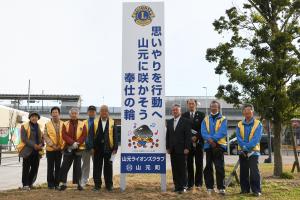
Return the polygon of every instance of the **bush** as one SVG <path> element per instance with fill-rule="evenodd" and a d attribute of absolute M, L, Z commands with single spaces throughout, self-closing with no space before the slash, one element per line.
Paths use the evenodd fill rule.
<path fill-rule="evenodd" d="M 294 175 L 288 172 L 283 172 L 280 176 L 281 179 L 294 179 Z"/>

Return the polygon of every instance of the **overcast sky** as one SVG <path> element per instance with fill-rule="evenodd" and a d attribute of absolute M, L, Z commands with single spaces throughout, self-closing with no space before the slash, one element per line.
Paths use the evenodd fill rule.
<path fill-rule="evenodd" d="M 0 0 L 0 67 L 1 71 L 0 86 L 0 93 L 27 93 L 28 79 L 31 79 L 32 93 L 41 93 L 43 89 L 46 94 L 82 94 L 83 105 L 93 104 L 98 105 L 103 103 L 103 95 L 105 103 L 111 106 L 121 106 L 121 71 L 122 65 L 121 61 L 122 49 L 122 0 Z M 165 0 L 165 26 L 166 96 L 177 95 L 190 95 L 205 96 L 205 91 L 202 87 L 207 86 L 209 95 L 215 95 L 220 78 L 214 74 L 215 64 L 209 64 L 205 59 L 206 48 L 214 47 L 222 40 L 222 36 L 213 31 L 212 21 L 224 14 L 225 10 L 236 4 L 236 0 Z M 221 83 L 226 82 L 226 76 L 221 76 Z"/>

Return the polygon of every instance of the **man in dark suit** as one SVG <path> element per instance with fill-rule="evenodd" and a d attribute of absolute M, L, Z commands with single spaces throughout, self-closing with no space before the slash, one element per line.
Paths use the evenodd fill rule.
<path fill-rule="evenodd" d="M 188 177 L 187 186 L 188 190 L 192 189 L 194 185 L 197 187 L 201 187 L 203 183 L 203 139 L 201 135 L 201 123 L 205 116 L 205 114 L 199 111 L 197 111 L 197 101 L 194 99 L 189 99 L 187 102 L 188 110 L 190 111 L 183 113 L 182 117 L 189 119 L 191 123 L 192 135 L 191 144 L 192 142 L 191 148 L 188 155 L 187 162 L 187 171 Z M 195 160 L 196 171 L 194 174 L 194 161 Z"/>
<path fill-rule="evenodd" d="M 170 154 L 172 170 L 173 180 L 175 187 L 174 191 L 180 194 L 184 193 L 186 191 L 184 187 L 186 183 L 186 157 L 189 153 L 191 142 L 191 133 L 190 122 L 188 119 L 181 117 L 181 107 L 175 103 L 172 108 L 172 112 L 173 118 L 167 121 L 166 145 L 167 153 Z"/>

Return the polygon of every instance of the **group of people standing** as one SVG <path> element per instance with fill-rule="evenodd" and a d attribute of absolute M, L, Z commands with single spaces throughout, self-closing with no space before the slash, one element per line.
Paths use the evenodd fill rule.
<path fill-rule="evenodd" d="M 46 143 L 47 171 L 47 178 L 48 188 L 62 191 L 67 188 L 67 179 L 69 171 L 73 163 L 73 183 L 78 184 L 77 189 L 82 191 L 88 183 L 90 172 L 90 160 L 93 159 L 93 169 L 94 191 L 100 191 L 102 183 L 101 178 L 103 168 L 104 174 L 105 186 L 108 191 L 111 191 L 113 187 L 113 160 L 110 158 L 116 154 L 118 149 L 117 132 L 114 120 L 109 117 L 109 111 L 107 105 L 100 106 L 100 116 L 97 117 L 96 106 L 89 106 L 87 113 L 89 118 L 83 121 L 78 119 L 79 115 L 79 108 L 73 108 L 69 110 L 70 120 L 63 122 L 60 118 L 60 107 L 53 107 L 51 110 L 51 120 L 46 124 L 43 132 L 38 122 L 40 115 L 36 112 L 30 112 L 29 117 L 29 122 L 25 123 L 21 128 L 21 142 L 17 147 L 19 154 L 23 159 L 22 179 L 23 189 L 27 191 L 31 189 L 36 179 L 38 171 L 40 158 L 44 153 L 44 146 Z"/>
<path fill-rule="evenodd" d="M 109 116 L 108 107 L 104 104 L 100 109 L 100 116 L 97 115 L 95 106 L 89 106 L 87 112 L 89 118 L 84 121 L 78 120 L 79 112 L 78 108 L 72 108 L 69 113 L 71 119 L 65 122 L 60 120 L 60 107 L 51 108 L 51 119 L 46 125 L 43 132 L 38 122 L 40 115 L 36 112 L 30 112 L 29 121 L 21 126 L 21 142 L 18 146 L 18 151 L 23 160 L 22 179 L 23 189 L 30 190 L 37 176 L 40 159 L 43 153 L 44 143 L 46 144 L 47 170 L 48 189 L 66 190 L 68 173 L 73 163 L 73 183 L 78 184 L 77 189 L 82 191 L 88 183 L 90 172 L 90 160 L 93 159 L 93 169 L 94 191 L 100 191 L 102 183 L 101 176 L 103 167 L 106 190 L 111 191 L 113 187 L 113 163 L 112 156 L 117 153 L 118 145 L 116 127 L 113 120 Z M 216 101 L 210 102 L 210 114 L 206 116 L 203 112 L 197 111 L 197 102 L 194 98 L 187 101 L 188 111 L 182 114 L 180 105 L 176 104 L 172 106 L 172 114 L 173 118 L 167 121 L 166 144 L 167 153 L 170 154 L 173 179 L 175 191 L 181 194 L 196 187 L 201 188 L 203 184 L 203 176 L 208 195 L 215 191 L 214 168 L 216 179 L 216 187 L 219 194 L 225 195 L 225 170 L 224 153 L 227 148 L 227 118 L 220 113 L 220 103 Z M 241 193 L 252 193 L 256 196 L 261 196 L 261 180 L 258 165 L 258 160 L 260 153 L 260 141 L 262 133 L 262 125 L 260 121 L 254 118 L 254 109 L 252 105 L 248 104 L 243 106 L 243 113 L 244 119 L 237 124 L 236 132 L 240 165 L 240 173 Z M 206 165 L 203 171 L 203 157 L 205 151 L 206 157 Z"/>
<path fill-rule="evenodd" d="M 180 105 L 176 104 L 172 106 L 172 114 L 173 118 L 167 121 L 166 144 L 167 153 L 170 154 L 174 187 L 174 192 L 181 194 L 196 187 L 201 188 L 203 184 L 203 176 L 208 195 L 215 191 L 214 186 L 214 166 L 215 170 L 216 182 L 216 187 L 219 194 L 225 195 L 225 170 L 224 153 L 227 149 L 227 118 L 220 113 L 220 104 L 217 100 L 210 103 L 210 114 L 205 117 L 205 114 L 197 110 L 197 102 L 194 98 L 187 101 L 188 112 L 182 113 Z M 258 165 L 258 160 L 260 153 L 260 141 L 262 133 L 262 125 L 260 121 L 254 118 L 254 107 L 250 104 L 245 104 L 242 110 L 244 119 L 237 124 L 236 132 L 240 165 L 240 173 L 241 193 L 244 194 L 252 192 L 255 196 L 261 196 L 261 180 Z M 206 157 L 206 165 L 203 171 L 203 157 L 205 151 Z"/>

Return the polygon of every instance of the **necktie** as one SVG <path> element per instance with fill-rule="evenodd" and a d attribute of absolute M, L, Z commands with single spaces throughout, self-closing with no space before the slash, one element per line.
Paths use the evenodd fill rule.
<path fill-rule="evenodd" d="M 178 120 L 174 119 L 174 131 L 175 131 L 177 123 L 177 121 Z"/>

